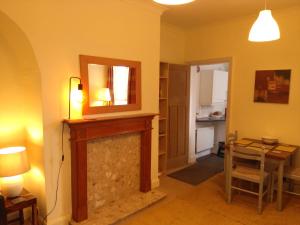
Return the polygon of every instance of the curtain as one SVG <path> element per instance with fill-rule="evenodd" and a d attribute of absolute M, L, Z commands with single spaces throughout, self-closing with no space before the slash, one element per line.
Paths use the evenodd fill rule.
<path fill-rule="evenodd" d="M 129 69 L 128 86 L 128 104 L 134 104 L 136 100 L 136 81 L 135 70 L 132 68 Z"/>
<path fill-rule="evenodd" d="M 114 95 L 113 86 L 114 82 L 112 81 L 114 81 L 113 74 L 113 68 L 114 67 L 110 66 L 108 68 L 108 72 L 107 87 L 109 88 L 111 97 L 111 101 L 110 105 L 114 105 Z"/>

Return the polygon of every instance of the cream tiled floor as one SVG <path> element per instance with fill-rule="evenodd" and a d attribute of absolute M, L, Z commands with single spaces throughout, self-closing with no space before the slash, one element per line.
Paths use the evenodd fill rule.
<path fill-rule="evenodd" d="M 192 186 L 168 177 L 161 178 L 161 186 L 159 189 L 168 193 L 168 197 L 156 204 L 133 215 L 118 223 L 118 225 L 300 225 L 300 198 L 289 196 L 284 196 L 284 209 L 281 213 L 276 210 L 276 203 L 266 204 L 262 215 L 257 214 L 257 202 L 255 197 L 235 194 L 231 205 L 225 202 L 223 187 L 224 185 L 224 174 L 220 174 L 197 186 Z"/>

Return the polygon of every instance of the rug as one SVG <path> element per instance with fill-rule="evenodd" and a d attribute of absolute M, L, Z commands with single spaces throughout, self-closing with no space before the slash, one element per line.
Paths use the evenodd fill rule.
<path fill-rule="evenodd" d="M 188 167 L 168 175 L 169 176 L 176 179 L 192 185 L 197 185 L 213 176 L 218 173 L 222 172 L 224 169 L 224 159 L 215 155 L 209 155 L 211 156 L 207 157 L 198 158 L 196 163 Z"/>

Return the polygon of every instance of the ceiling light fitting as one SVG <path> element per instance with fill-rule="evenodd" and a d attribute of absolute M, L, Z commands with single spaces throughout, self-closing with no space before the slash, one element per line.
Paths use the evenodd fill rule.
<path fill-rule="evenodd" d="M 180 5 L 190 3 L 194 1 L 195 0 L 153 0 L 154 2 L 165 5 Z"/>
<path fill-rule="evenodd" d="M 261 11 L 260 12 L 258 17 L 252 26 L 250 31 L 249 34 L 248 40 L 252 42 L 265 42 L 272 41 L 280 39 L 280 30 L 278 25 L 276 21 L 273 17 L 271 12 L 272 11 L 267 9 L 266 4 L 266 0 L 265 3 L 265 9 Z"/>

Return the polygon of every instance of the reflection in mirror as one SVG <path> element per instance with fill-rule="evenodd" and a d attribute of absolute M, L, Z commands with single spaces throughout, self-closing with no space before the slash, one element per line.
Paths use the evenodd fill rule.
<path fill-rule="evenodd" d="M 85 103 L 84 114 L 95 114 L 105 112 L 126 111 L 140 109 L 140 63 L 135 61 L 131 61 L 88 56 L 80 56 L 81 75 L 86 96 L 87 101 Z"/>
<path fill-rule="evenodd" d="M 130 72 L 130 68 L 126 66 L 112 66 L 92 64 L 88 64 L 89 84 L 89 96 L 90 100 L 89 102 L 91 107 L 99 106 L 122 105 L 132 104 L 135 103 L 135 98 L 130 98 L 134 93 L 133 77 Z"/>

